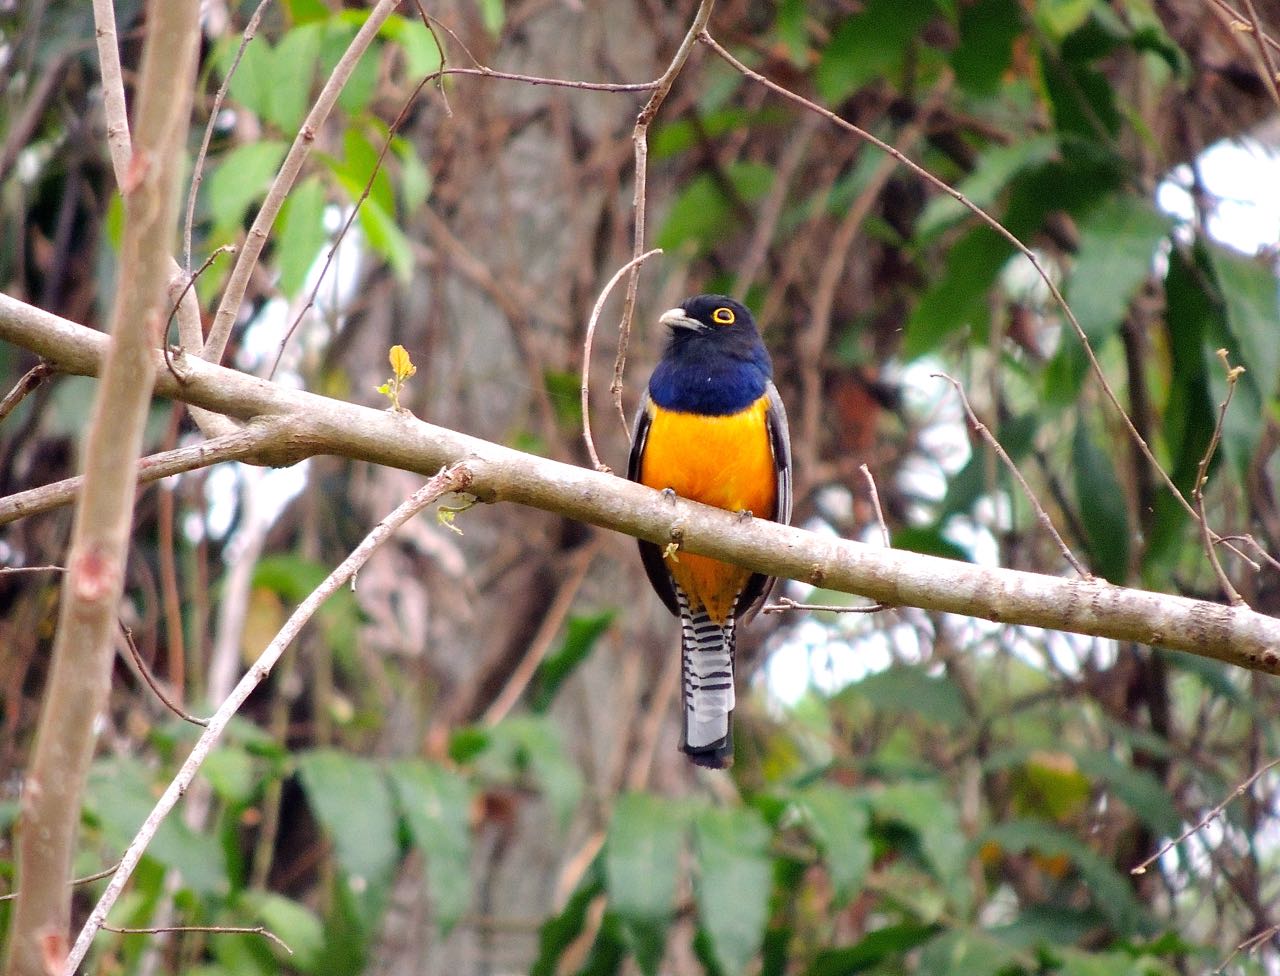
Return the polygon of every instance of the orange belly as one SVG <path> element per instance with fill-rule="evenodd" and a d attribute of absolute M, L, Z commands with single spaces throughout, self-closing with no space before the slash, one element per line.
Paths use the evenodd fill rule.
<path fill-rule="evenodd" d="M 655 489 L 673 489 L 679 496 L 731 511 L 749 511 L 759 517 L 772 518 L 777 508 L 777 473 L 765 419 L 769 397 L 763 396 L 741 413 L 725 416 L 707 416 L 669 411 L 650 403 L 650 427 L 640 468 L 640 482 Z M 703 607 L 716 622 L 723 624 L 733 611 L 737 597 L 751 575 L 750 571 L 695 554 L 679 553 L 665 559 L 668 570 L 695 610 Z"/>

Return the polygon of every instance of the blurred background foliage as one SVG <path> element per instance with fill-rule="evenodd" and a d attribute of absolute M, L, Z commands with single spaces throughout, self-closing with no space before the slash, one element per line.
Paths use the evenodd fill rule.
<path fill-rule="evenodd" d="M 443 973 L 1063 974 L 1278 972 L 1277 775 L 1263 774 L 1204 829 L 1131 874 L 1277 753 L 1275 680 L 1183 654 L 989 625 L 901 608 L 873 616 L 767 615 L 744 634 L 737 765 L 729 777 L 696 777 L 675 750 L 676 628 L 647 589 L 631 543 L 540 512 L 475 509 L 456 516 L 461 537 L 423 518 L 383 551 L 323 612 L 245 709 L 153 846 L 111 921 L 117 926 L 266 925 L 293 953 L 252 934 L 99 935 L 93 971 L 128 974 Z M 1112 582 L 1222 600 L 1193 523 L 1136 448 L 1043 285 L 1002 237 L 879 152 L 752 82 L 699 46 L 650 133 L 649 227 L 667 254 L 644 269 L 626 409 L 659 351 L 656 314 L 698 290 L 742 294 L 757 311 L 793 421 L 799 523 L 879 544 L 862 464 L 873 473 L 894 545 L 1037 572 L 1070 572 L 992 452 L 969 432 L 943 370 L 956 378 L 1086 564 Z M 1189 494 L 1227 386 L 1218 348 L 1244 367 L 1205 493 L 1211 524 L 1279 554 L 1276 260 L 1280 221 L 1262 198 L 1279 183 L 1277 97 L 1256 37 L 1218 0 L 722 0 L 710 22 L 712 35 L 757 71 L 883 138 L 979 203 L 1030 246 L 1064 289 L 1120 403 L 1180 490 Z M 361 62 L 278 221 L 227 360 L 265 373 L 288 324 L 301 317 L 277 376 L 326 394 L 376 404 L 390 345 L 403 344 L 419 368 L 399 396 L 423 419 L 582 464 L 577 389 L 584 326 L 601 283 L 631 255 L 632 125 L 645 96 L 456 76 L 420 90 L 393 136 L 390 127 L 441 53 L 415 10 L 405 4 Z M 141 490 L 123 616 L 148 664 L 194 711 L 209 711 L 301 598 L 414 483 L 404 473 L 321 457 L 283 473 L 226 465 Z M 109 174 L 89 5 L 47 0 L 0 6 L 0 282 L 6 292 L 84 324 L 101 325 L 112 294 L 120 204 Z M 212 129 L 192 224 L 192 266 L 242 237 L 310 103 L 368 11 L 332 0 L 276 0 L 244 52 Z M 692 0 L 446 0 L 428 5 L 449 63 L 578 80 L 636 82 L 658 77 L 695 12 Z M 195 736 L 154 699 L 123 652 L 84 810 L 79 867 L 86 876 L 114 862 Z M 58 589 L 53 574 L 0 577 L 0 888 L 10 882 L 15 801 L 43 686 Z M 93 384 L 58 377 L 0 424 L 0 495 L 70 476 Z M 191 161 L 254 4 L 207 2 Z M 58 561 L 70 526 L 65 510 L 12 522 L 0 531 L 0 557 L 10 567 Z M 600 453 L 620 469 L 627 443 L 606 396 L 617 337 L 601 333 L 592 365 Z M 1228 573 L 1256 610 L 1280 612 L 1277 574 L 1226 555 Z M 181 408 L 157 401 L 148 451 L 199 438 Z M 127 74 L 146 28 L 140 2 L 116 4 Z M 210 317 L 231 262 L 223 255 L 198 279 L 200 303 Z M 5 389 L 33 363 L 24 351 L 0 345 Z M 1225 140 L 1247 147 L 1224 178 L 1208 165 Z M 1253 214 L 1254 244 L 1228 232 L 1241 209 Z M 1265 30 L 1280 38 L 1280 10 L 1258 2 Z M 336 230 L 362 199 L 354 230 L 334 249 Z M 81 918 L 105 881 L 79 888 Z"/>

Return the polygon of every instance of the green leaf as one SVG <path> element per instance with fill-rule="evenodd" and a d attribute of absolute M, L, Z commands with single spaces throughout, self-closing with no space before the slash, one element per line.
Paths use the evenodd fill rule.
<path fill-rule="evenodd" d="M 841 695 L 857 694 L 865 698 L 878 709 L 898 713 L 914 711 L 926 719 L 955 727 L 959 727 L 969 722 L 970 717 L 962 696 L 954 684 L 944 675 L 932 676 L 921 666 L 893 666 L 849 686 Z"/>
<path fill-rule="evenodd" d="M 1154 971 L 1142 964 L 1127 953 L 1118 951 L 1095 953 L 1087 953 L 1069 946 L 1054 946 L 1054 952 L 1062 965 L 1056 970 L 1057 976 L 1144 976 Z"/>
<path fill-rule="evenodd" d="M 965 875 L 967 860 L 966 842 L 954 803 L 937 781 L 926 780 L 917 782 L 905 781 L 890 785 L 872 798 L 874 811 L 878 817 L 900 823 L 910 828 L 916 835 L 926 863 L 942 883 L 950 899 L 959 906 L 966 908 L 972 897 Z"/>
<path fill-rule="evenodd" d="M 903 956 L 935 935 L 941 928 L 937 925 L 907 921 L 883 927 L 870 932 L 855 945 L 820 951 L 804 976 L 846 976 L 870 970 L 892 958 Z M 901 967 L 894 967 L 896 971 L 906 971 Z"/>
<path fill-rule="evenodd" d="M 400 45 L 405 54 L 406 70 L 411 77 L 422 78 L 440 69 L 441 65 L 440 49 L 430 32 L 420 19 L 406 17 L 399 14 L 392 14 L 384 23 L 380 32 Z"/>
<path fill-rule="evenodd" d="M 891 536 L 893 548 L 967 562 L 973 561 L 971 554 L 959 545 L 946 538 L 938 526 L 901 526 L 894 529 Z"/>
<path fill-rule="evenodd" d="M 743 972 L 763 942 L 772 885 L 772 864 L 767 852 L 771 832 L 757 811 L 749 808 L 703 809 L 694 815 L 697 873 L 695 892 L 701 928 L 709 941 L 715 960 L 727 976 Z"/>
<path fill-rule="evenodd" d="M 277 140 L 264 140 L 238 146 L 222 157 L 205 182 L 206 206 L 214 220 L 214 236 L 231 237 L 241 225 L 250 206 L 264 197 L 276 174 L 287 149 L 285 144 Z"/>
<path fill-rule="evenodd" d="M 806 63 L 809 49 L 808 32 L 805 26 L 806 0 L 782 0 L 777 6 L 775 29 L 786 50 L 789 59 L 796 67 L 803 67 Z"/>
<path fill-rule="evenodd" d="M 413 141 L 397 136 L 392 139 L 392 150 L 400 161 L 399 184 L 404 213 L 411 216 L 424 204 L 430 193 L 431 187 L 431 180 L 429 172 L 419 156 Z"/>
<path fill-rule="evenodd" d="M 650 159 L 655 161 L 672 157 L 700 145 L 703 141 L 718 139 L 736 131 L 750 129 L 754 132 L 766 128 L 776 128 L 787 123 L 790 117 L 784 112 L 774 109 L 754 110 L 737 106 L 729 106 L 699 115 L 691 119 L 686 118 L 666 123 L 655 130 L 650 139 Z"/>
<path fill-rule="evenodd" d="M 1128 192 L 1107 198 L 1082 220 L 1080 226 L 1080 243 L 1073 270 L 1066 291 L 1066 297 L 1081 326 L 1095 348 L 1118 329 L 1134 296 L 1151 274 L 1156 249 L 1168 235 L 1173 222 L 1144 199 Z"/>
<path fill-rule="evenodd" d="M 925 946 L 920 953 L 919 964 L 915 971 L 920 976 L 995 976 L 1010 971 L 1018 955 L 1015 949 L 980 930 L 952 930 L 940 934 Z"/>
<path fill-rule="evenodd" d="M 1222 449 L 1242 477 L 1247 477 L 1262 428 L 1263 405 L 1271 401 L 1280 379 L 1280 343 L 1275 340 L 1280 321 L 1280 301 L 1275 274 L 1268 265 L 1258 260 L 1237 255 L 1220 246 L 1208 245 L 1205 253 L 1220 295 L 1221 319 L 1226 326 L 1214 341 L 1230 350 L 1232 366 L 1244 366 L 1246 371 L 1240 378 L 1224 424 Z M 1207 368 L 1215 407 L 1225 399 L 1227 388 L 1224 369 L 1212 350 L 1205 350 L 1210 363 Z"/>
<path fill-rule="evenodd" d="M 683 817 L 673 816 L 671 801 L 646 793 L 629 793 L 619 799 L 610 825 L 604 852 L 604 863 L 610 910 L 619 917 L 625 934 L 643 971 L 650 974 L 658 972 L 666 942 L 667 929 L 672 915 L 686 825 Z"/>
<path fill-rule="evenodd" d="M 1082 417 L 1077 424 L 1073 441 L 1072 462 L 1080 520 L 1083 525 L 1091 570 L 1113 583 L 1123 586 L 1128 574 L 1130 532 L 1124 493 L 1115 474 L 1111 459 L 1094 441 Z"/>
<path fill-rule="evenodd" d="M 558 963 L 566 951 L 573 946 L 585 927 L 589 908 L 596 899 L 603 896 L 604 888 L 601 864 L 601 858 L 597 857 L 591 864 L 579 885 L 561 913 L 548 919 L 539 930 L 539 953 L 530 969 L 530 976 L 554 976 L 558 971 Z"/>
<path fill-rule="evenodd" d="M 281 213 L 281 230 L 277 240 L 277 260 L 280 276 L 280 288 L 287 297 L 294 298 L 306 284 L 307 276 L 328 240 L 324 224 L 326 201 L 324 189 L 318 178 L 312 176 L 296 186 L 289 196 Z"/>
<path fill-rule="evenodd" d="M 322 964 L 325 941 L 323 921 L 309 908 L 273 892 L 247 891 L 239 899 L 258 922 L 282 940 L 293 951 L 287 958 L 289 968 L 308 973 L 316 972 Z"/>
<path fill-rule="evenodd" d="M 590 616 L 571 616 L 567 625 L 567 632 L 561 646 L 543 661 L 533 679 L 530 697 L 530 708 L 536 712 L 546 712 L 562 685 L 588 656 L 597 642 L 608 630 L 617 613 L 611 610 Z"/>
<path fill-rule="evenodd" d="M 989 312 L 988 293 L 1013 250 L 1011 245 L 986 225 L 972 229 L 948 251 L 944 274 L 922 298 L 908 320 L 903 355 L 908 361 L 935 350 L 945 338 L 960 329 L 986 323 Z"/>
<path fill-rule="evenodd" d="M 332 11 L 320 0 L 286 0 L 286 6 L 291 20 L 295 25 L 299 25 L 328 19 Z"/>
<path fill-rule="evenodd" d="M 1017 174 L 1050 161 L 1058 152 L 1058 139 L 1051 135 L 1036 135 L 1004 145 L 997 145 L 984 150 L 977 159 L 971 172 L 956 185 L 956 189 L 976 205 L 985 209 L 989 208 Z M 931 199 L 917 222 L 916 232 L 919 237 L 928 237 L 971 212 L 951 195 L 939 193 Z"/>
<path fill-rule="evenodd" d="M 1118 760 L 1109 753 L 1094 751 L 1081 751 L 1075 755 L 1081 770 L 1090 776 L 1105 782 L 1110 792 L 1124 802 L 1152 831 L 1161 836 L 1174 836 L 1181 831 L 1181 821 L 1173 798 L 1156 777 L 1146 770 Z"/>
<path fill-rule="evenodd" d="M 367 184 L 368 188 L 367 201 L 375 203 L 389 214 L 395 213 L 395 195 L 387 170 L 379 164 L 381 146 L 376 144 L 361 130 L 352 126 L 346 130 L 343 136 L 343 157 L 342 170 L 349 179 L 352 186 L 360 186 L 360 191 L 352 194 L 352 202 L 356 201 Z"/>
<path fill-rule="evenodd" d="M 477 760 L 488 764 L 500 776 L 503 767 L 512 772 L 526 770 L 540 786 L 557 822 L 565 828 L 577 805 L 583 786 L 578 768 L 565 755 L 559 728 L 543 716 L 518 715 L 507 718 L 489 731 L 489 738 Z"/>
<path fill-rule="evenodd" d="M 1060 40 L 1083 25 L 1099 0 L 1038 0 L 1035 6 L 1036 18 L 1041 27 L 1049 33 L 1054 40 Z"/>
<path fill-rule="evenodd" d="M 272 47 L 265 37 L 259 35 L 250 40 L 243 52 L 228 85 L 229 97 L 264 120 L 268 120 L 273 96 L 275 66 Z M 228 38 L 228 42 L 220 52 L 220 71 L 225 80 L 241 44 L 240 38 Z"/>
<path fill-rule="evenodd" d="M 1083 140 L 1104 141 L 1113 139 L 1119 131 L 1121 118 L 1115 102 L 1115 92 L 1108 78 L 1087 63 L 1066 61 L 1052 54 L 1041 58 L 1045 89 L 1050 97 L 1056 127 L 1060 134 L 1077 136 Z"/>
<path fill-rule="evenodd" d="M 874 79 L 894 73 L 902 66 L 908 45 L 915 41 L 921 29 L 936 9 L 932 0 L 868 0 L 861 11 L 838 27 L 823 52 L 814 77 L 815 85 L 823 101 L 834 106 Z"/>
<path fill-rule="evenodd" d="M 276 47 L 271 59 L 272 76 L 266 104 L 266 118 L 288 134 L 296 133 L 305 117 L 312 100 L 312 90 L 324 29 L 321 23 L 312 23 L 296 27 L 287 32 Z"/>
<path fill-rule="evenodd" d="M 317 819 L 332 839 L 338 863 L 347 875 L 354 891 L 386 885 L 398 857 L 397 824 L 390 791 L 380 769 L 372 761 L 335 750 L 324 749 L 303 753 L 298 759 L 298 772 L 310 806 Z"/>
<path fill-rule="evenodd" d="M 220 798 L 233 804 L 243 804 L 248 802 L 257 790 L 259 779 L 255 772 L 253 759 L 244 749 L 233 746 L 222 746 L 211 751 L 200 768 L 201 775 L 206 779 Z"/>
<path fill-rule="evenodd" d="M 857 893 L 871 865 L 871 847 L 867 835 L 869 816 L 865 803 L 847 790 L 823 782 L 809 787 L 800 794 L 798 801 L 818 845 L 822 848 L 835 893 L 835 907 L 842 907 Z"/>
<path fill-rule="evenodd" d="M 472 792 L 469 783 L 456 773 L 442 767 L 417 760 L 404 760 L 390 764 L 388 772 L 399 810 L 407 825 L 412 841 L 426 856 L 426 886 L 434 905 L 437 922 L 442 934 L 447 934 L 469 907 L 471 900 L 471 846 L 470 819 Z"/>
<path fill-rule="evenodd" d="M 371 194 L 361 202 L 358 217 L 360 227 L 371 248 L 386 260 L 401 281 L 406 282 L 411 278 L 415 262 L 412 246 L 392 215 L 381 207 Z M 338 166 L 333 169 L 334 175 L 353 203 L 361 199 L 369 175 L 358 176 L 345 166 Z M 375 178 L 374 187 L 379 184 Z"/>
<path fill-rule="evenodd" d="M 977 2 L 961 7 L 959 17 L 960 42 L 951 56 L 958 83 L 973 94 L 981 96 L 997 94 L 1004 74 L 1011 62 L 1013 42 L 1023 29 L 1020 4 L 1015 0 L 977 0 Z"/>
<path fill-rule="evenodd" d="M 709 174 L 702 174 L 694 179 L 676 198 L 657 237 L 656 245 L 670 251 L 690 246 L 700 252 L 718 243 L 735 231 L 740 222 L 733 217 L 735 204 L 716 178 Z M 764 163 L 735 162 L 724 172 L 740 202 L 749 203 L 763 197 L 773 182 L 773 170 Z"/>
<path fill-rule="evenodd" d="M 152 774 L 136 759 L 120 757 L 97 760 L 90 769 L 86 790 L 85 810 L 100 823 L 104 838 L 111 847 L 121 850 L 130 843 L 153 807 L 157 793 L 153 791 Z M 178 816 L 164 819 L 147 850 L 147 858 L 181 873 L 183 888 L 201 895 L 226 895 L 230 888 L 225 856 L 213 834 L 193 832 Z"/>
<path fill-rule="evenodd" d="M 504 0 L 477 0 L 483 23 L 486 29 L 495 37 L 499 36 L 505 21 L 505 5 Z"/>
<path fill-rule="evenodd" d="M 1095 906 L 1122 935 L 1137 933 L 1145 928 L 1144 913 L 1129 884 L 1109 863 L 1069 833 L 1041 821 L 1011 820 L 990 827 L 974 842 L 977 848 L 990 841 L 1011 852 L 1034 850 L 1044 855 L 1065 855 L 1075 864 L 1087 886 Z"/>

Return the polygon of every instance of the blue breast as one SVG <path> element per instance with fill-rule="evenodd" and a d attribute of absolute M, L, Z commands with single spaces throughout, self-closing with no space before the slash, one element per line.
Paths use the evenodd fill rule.
<path fill-rule="evenodd" d="M 661 407 L 675 411 L 718 416 L 734 414 L 746 409 L 766 392 L 772 371 L 767 352 L 758 340 L 751 346 L 733 348 L 724 343 L 712 341 L 714 336 L 697 336 L 688 341 L 674 342 L 650 378 L 649 395 Z"/>

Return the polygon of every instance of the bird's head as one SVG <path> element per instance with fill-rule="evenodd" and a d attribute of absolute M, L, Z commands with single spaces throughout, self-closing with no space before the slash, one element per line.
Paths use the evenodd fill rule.
<path fill-rule="evenodd" d="M 659 321 L 671 329 L 673 338 L 678 340 L 682 334 L 693 335 L 756 336 L 756 326 L 751 312 L 742 304 L 725 296 L 708 294 L 689 298 L 678 307 L 668 310 L 660 316 Z"/>

